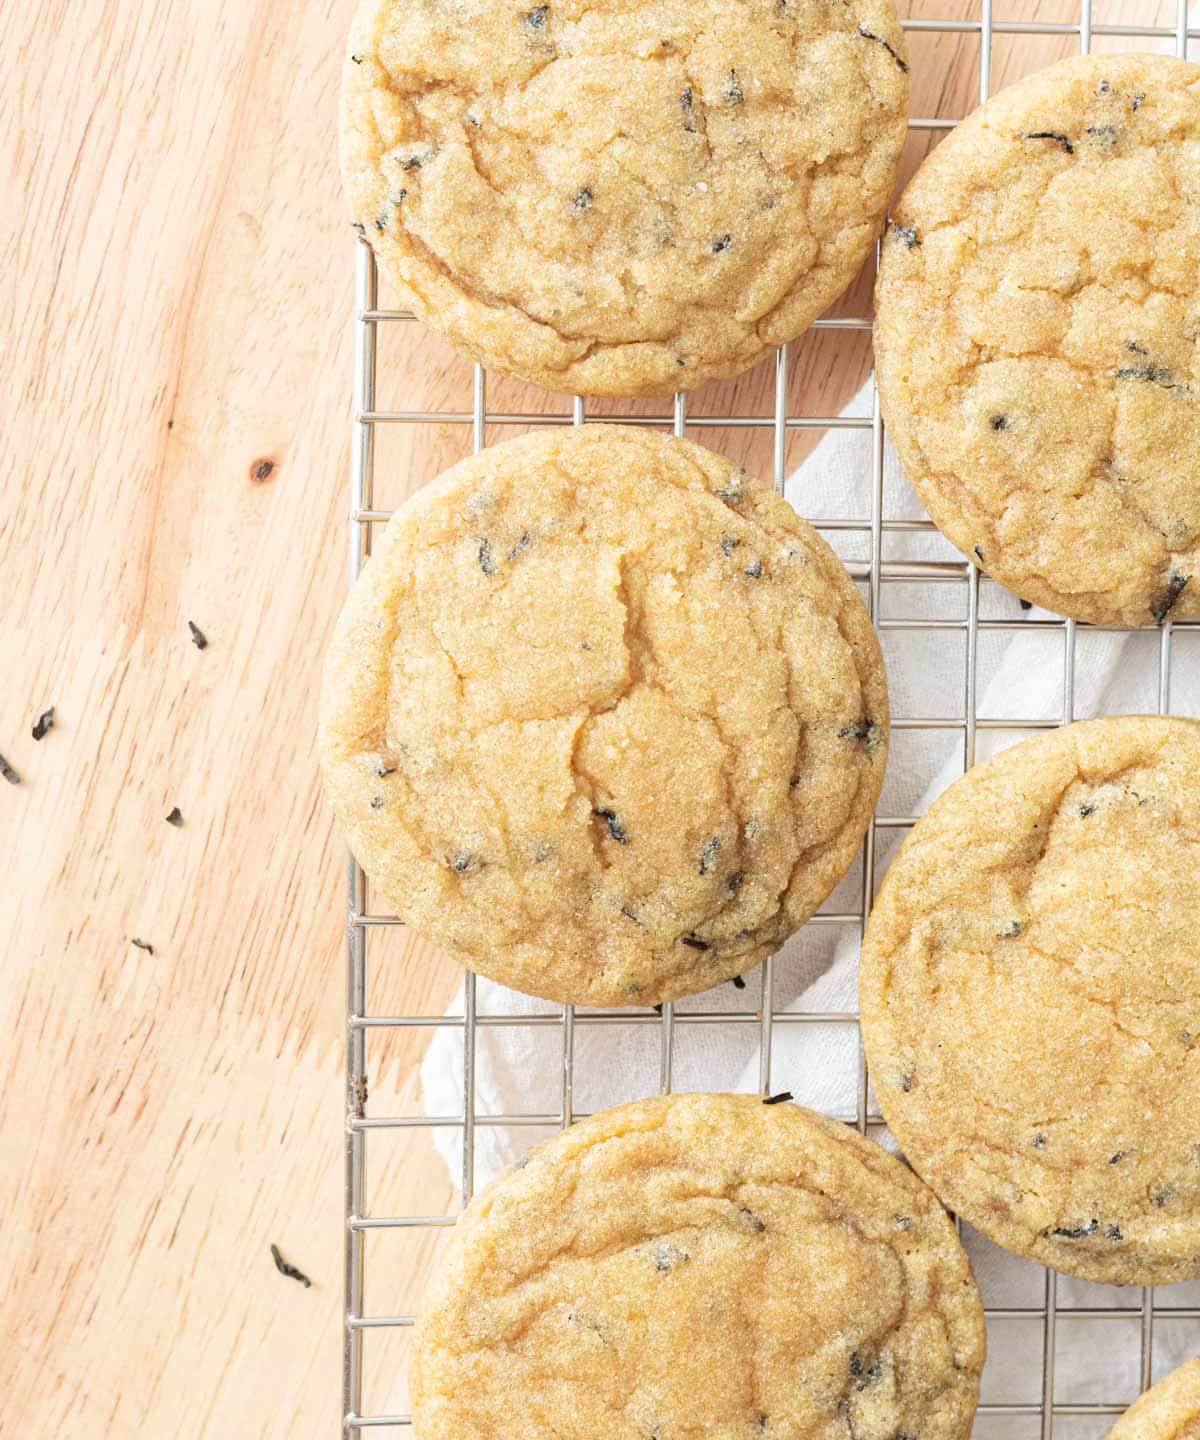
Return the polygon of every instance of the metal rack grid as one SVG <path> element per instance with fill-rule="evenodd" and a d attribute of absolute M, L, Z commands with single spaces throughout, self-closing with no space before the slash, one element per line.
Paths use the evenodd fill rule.
<path fill-rule="evenodd" d="M 774 1010 L 774 958 L 762 964 L 758 1011 L 677 1012 L 668 1002 L 658 1014 L 564 1008 L 553 1014 L 512 1016 L 477 1012 L 475 975 L 465 976 L 463 1015 L 372 1015 L 367 1004 L 368 936 L 376 928 L 401 924 L 395 916 L 369 913 L 365 876 L 352 856 L 349 865 L 345 1193 L 345 1294 L 342 1431 L 345 1440 L 376 1428 L 412 1433 L 408 1415 L 362 1413 L 364 1330 L 413 1326 L 413 1315 L 364 1315 L 364 1237 L 368 1231 L 452 1226 L 455 1216 L 365 1214 L 366 1150 L 369 1131 L 451 1126 L 462 1132 L 461 1192 L 464 1205 L 473 1192 L 476 1126 L 567 1126 L 584 1114 L 573 1105 L 576 1024 L 654 1025 L 660 1033 L 659 1088 L 671 1090 L 676 1028 L 683 1023 L 753 1024 L 759 1029 L 759 1087 L 769 1093 L 773 1032 L 778 1025 L 859 1022 L 856 1012 Z M 893 717 L 893 730 L 960 730 L 965 768 L 974 764 L 978 731 L 1032 732 L 1054 728 L 1075 718 L 1077 622 L 1060 619 L 987 620 L 979 615 L 980 571 L 969 561 L 884 561 L 884 533 L 933 531 L 931 521 L 885 519 L 883 426 L 874 384 L 870 416 L 801 416 L 788 413 L 789 346 L 774 352 L 774 414 L 688 416 L 686 393 L 675 394 L 671 416 L 604 415 L 604 422 L 669 427 L 677 437 L 710 427 L 770 429 L 773 437 L 773 488 L 784 494 L 788 433 L 799 429 L 871 431 L 872 498 L 870 516 L 816 520 L 818 531 L 858 531 L 869 537 L 869 558 L 846 567 L 865 587 L 868 608 L 878 630 L 952 630 L 966 633 L 962 718 Z M 475 364 L 470 411 L 382 410 L 376 404 L 377 327 L 415 319 L 409 312 L 379 308 L 377 263 L 367 241 L 356 244 L 350 539 L 351 583 L 369 554 L 371 527 L 391 517 L 374 505 L 375 426 L 435 422 L 470 426 L 474 452 L 484 448 L 486 425 L 585 424 L 586 400 L 574 398 L 569 414 L 499 413 L 486 410 L 486 372 Z M 368 1032 L 444 1025 L 463 1032 L 461 1115 L 370 1116 L 366 1113 Z M 1035 1433 L 1052 1440 L 1059 1416 L 1117 1416 L 1123 1407 L 1109 1403 L 1061 1403 L 1055 1399 L 1056 1329 L 1061 1313 L 1077 1320 L 1138 1319 L 1140 1388 L 1150 1385 L 1155 1317 L 1200 1321 L 1200 1308 L 1162 1306 L 1149 1287 L 1141 1292 L 1140 1307 L 1059 1308 L 1057 1274 L 1046 1269 L 1042 1303 L 1035 1307 L 987 1307 L 988 1320 L 1038 1319 L 1042 1328 L 1041 1395 L 1038 1403 L 981 1403 L 979 1415 L 1036 1417 Z M 978 639 L 981 633 L 1039 629 L 1063 634 L 1063 708 L 1056 719 L 989 719 L 978 715 L 976 697 Z M 475 1089 L 476 1040 L 479 1027 L 510 1025 L 557 1027 L 562 1037 L 560 1109 L 538 1114 L 477 1114 Z M 1100 36 L 1172 42 L 1175 53 L 1186 58 L 1188 41 L 1200 38 L 1200 28 L 1188 26 L 1187 0 L 1178 0 L 1174 27 L 1092 23 L 1093 0 L 1080 0 L 1077 23 L 994 21 L 992 0 L 980 0 L 980 20 L 905 19 L 904 30 L 980 35 L 979 98 L 989 96 L 994 35 L 1076 36 L 1084 54 Z M 886 619 L 880 605 L 883 582 L 961 582 L 967 589 L 966 619 Z M 913 826 L 916 816 L 875 816 L 863 841 L 860 904 L 854 911 L 818 913 L 807 924 L 865 929 L 875 885 L 877 833 Z M 1200 628 L 1200 621 L 1167 623 L 1159 631 L 1157 709 L 1169 712 L 1174 631 Z M 860 1041 L 856 1112 L 835 1117 L 864 1131 L 883 1117 L 868 1113 L 868 1076 Z M 870 331 L 870 317 L 826 318 L 816 321 L 815 330 Z M 909 131 L 949 130 L 956 120 L 913 117 Z"/>

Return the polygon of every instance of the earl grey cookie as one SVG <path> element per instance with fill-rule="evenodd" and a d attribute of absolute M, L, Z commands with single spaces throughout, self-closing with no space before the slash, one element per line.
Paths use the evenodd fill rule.
<path fill-rule="evenodd" d="M 884 242 L 877 288 L 876 360 L 883 412 L 906 473 L 941 531 L 1009 591 L 1059 613 L 1098 624 L 1140 627 L 1200 612 L 1200 67 L 1166 56 L 1127 54 L 1072 58 L 1008 87 L 970 116 L 927 159 L 901 198 Z"/>
<path fill-rule="evenodd" d="M 891 0 L 566 0 L 543 4 L 504 0 L 364 0 L 353 26 L 342 101 L 342 165 L 353 219 L 412 308 L 460 349 L 494 369 L 561 391 L 614 395 L 663 394 L 743 370 L 767 350 L 799 334 L 836 299 L 858 271 L 878 234 L 896 175 L 906 128 L 908 85 L 904 40 Z"/>
<path fill-rule="evenodd" d="M 1123 717 L 1076 723 L 1006 750 L 953 784 L 918 823 L 891 866 L 870 919 L 862 955 L 860 984 L 864 1042 L 879 1103 L 908 1160 L 948 1206 L 1006 1249 L 1086 1279 L 1117 1284 L 1158 1284 L 1200 1278 L 1200 722 L 1176 718 Z"/>
<path fill-rule="evenodd" d="M 1200 1440 L 1200 1359 L 1195 1359 L 1180 1366 L 1139 1398 L 1125 1413 L 1110 1433 L 1108 1440 Z"/>
<path fill-rule="evenodd" d="M 415 1425 L 423 1440 L 495 1440 L 520 1416 L 523 1440 L 644 1440 L 707 1435 L 726 1440 L 797 1440 L 848 1435 L 864 1440 L 965 1440 L 970 1431 L 986 1344 L 980 1297 L 952 1224 L 930 1193 L 902 1163 L 854 1131 L 789 1104 L 765 1106 L 753 1095 L 687 1094 L 640 1101 L 577 1123 L 479 1194 L 459 1221 L 420 1314 L 409 1386 Z"/>
<path fill-rule="evenodd" d="M 465 460 L 411 499 L 390 521 L 344 610 L 326 662 L 320 744 L 326 791 L 370 880 L 410 923 L 483 975 L 552 1000 L 598 1005 L 657 1002 L 710 987 L 762 961 L 814 911 L 851 864 L 880 790 L 887 746 L 888 704 L 879 646 L 857 589 L 826 543 L 779 496 L 702 447 L 634 428 L 591 425 L 524 436 Z"/>

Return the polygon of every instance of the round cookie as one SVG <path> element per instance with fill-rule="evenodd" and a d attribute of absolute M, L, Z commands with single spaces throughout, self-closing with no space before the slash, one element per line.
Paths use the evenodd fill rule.
<path fill-rule="evenodd" d="M 367 874 L 405 919 L 474 970 L 529 993 L 578 1004 L 650 1004 L 707 988 L 760 962 L 812 913 L 850 866 L 882 785 L 888 725 L 886 684 L 878 644 L 856 587 L 827 545 L 780 497 L 704 448 L 637 428 L 591 425 L 526 435 L 461 461 L 394 515 L 345 607 L 326 662 L 320 746 L 327 793 Z"/>
<path fill-rule="evenodd" d="M 1139 1398 L 1125 1413 L 1110 1433 L 1107 1440 L 1200 1440 L 1200 1359 L 1195 1359 L 1180 1366 Z"/>
<path fill-rule="evenodd" d="M 686 1094 L 649 1099 L 594 1115 L 543 1146 L 481 1193 L 460 1220 L 420 1313 L 410 1380 L 412 1411 L 420 1440 L 494 1440 L 520 1415 L 524 1440 L 643 1440 L 705 1435 L 710 1440 L 806 1440 L 837 1435 L 966 1440 L 975 1408 L 986 1340 L 980 1296 L 953 1226 L 930 1192 L 901 1163 L 858 1133 L 791 1104 L 766 1106 L 754 1095 Z"/>
<path fill-rule="evenodd" d="M 1007 87 L 963 122 L 928 158 L 905 191 L 885 237 L 876 293 L 875 353 L 882 409 L 906 474 L 944 535 L 1008 590 L 1059 613 L 1098 624 L 1140 626 L 1200 614 L 1200 68 L 1179 59 L 1135 53 L 1070 59 Z"/>
<path fill-rule="evenodd" d="M 660 395 L 740 372 L 770 348 L 796 336 L 844 291 L 877 238 L 896 177 L 906 127 L 908 84 L 904 36 L 887 0 L 605 0 L 464 0 L 364 0 L 352 28 L 342 99 L 342 167 L 354 221 L 414 311 L 477 361 L 554 390 L 607 395 Z"/>
<path fill-rule="evenodd" d="M 908 1160 L 949 1207 L 1008 1250 L 1093 1281 L 1157 1285 L 1200 1276 L 1200 723 L 1176 718 L 1124 717 L 1076 723 L 1006 750 L 953 784 L 920 820 L 891 866 L 867 927 L 860 978 L 863 1037 L 876 1095 Z"/>

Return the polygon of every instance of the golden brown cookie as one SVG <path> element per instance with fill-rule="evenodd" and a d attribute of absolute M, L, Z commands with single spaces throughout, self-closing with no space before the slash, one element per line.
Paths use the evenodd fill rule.
<path fill-rule="evenodd" d="M 864 1042 L 879 1103 L 908 1160 L 950 1207 L 1007 1249 L 1089 1280 L 1156 1285 L 1200 1276 L 1200 723 L 1176 718 L 1124 717 L 1076 723 L 1007 750 L 952 785 L 921 819 L 893 862 L 872 913 L 862 954 L 860 987 Z"/>
<path fill-rule="evenodd" d="M 798 335 L 845 290 L 875 241 L 894 183 L 906 127 L 908 86 L 904 39 L 890 0 L 565 0 L 544 4 L 496 0 L 364 0 L 352 30 L 342 101 L 342 164 L 353 219 L 416 314 L 485 365 L 559 391 L 613 395 L 663 394 L 743 370 L 769 348 Z"/>
<path fill-rule="evenodd" d="M 519 1415 L 525 1440 L 662 1440 L 703 1435 L 711 1440 L 800 1440 L 851 1435 L 861 1440 L 966 1440 L 976 1403 L 985 1342 L 981 1300 L 953 1226 L 930 1192 L 901 1163 L 858 1133 L 790 1104 L 767 1105 L 750 1095 L 686 1094 L 646 1100 L 595 1115 L 540 1148 L 478 1196 L 460 1220 L 422 1309 L 409 1388 L 420 1440 L 495 1440 Z"/>
<path fill-rule="evenodd" d="M 1200 1359 L 1195 1359 L 1180 1366 L 1143 1395 L 1125 1413 L 1110 1433 L 1107 1440 L 1200 1440 Z"/>
<path fill-rule="evenodd" d="M 1062 614 L 1102 625 L 1141 626 L 1200 612 L 1200 67 L 1169 57 L 1134 54 L 1072 58 L 1008 87 L 963 122 L 927 159 L 899 202 L 885 240 L 877 286 L 876 359 L 882 409 L 905 471 L 942 532 L 1006 589 Z"/>
<path fill-rule="evenodd" d="M 326 791 L 366 872 L 403 917 L 474 970 L 530 993 L 579 1004 L 649 1004 L 704 989 L 760 962 L 813 912 L 850 865 L 881 788 L 889 723 L 880 649 L 855 586 L 824 541 L 771 491 L 702 447 L 638 429 L 591 425 L 523 436 L 464 461 L 413 497 L 390 522 L 344 610 L 327 660 L 320 741 Z"/>

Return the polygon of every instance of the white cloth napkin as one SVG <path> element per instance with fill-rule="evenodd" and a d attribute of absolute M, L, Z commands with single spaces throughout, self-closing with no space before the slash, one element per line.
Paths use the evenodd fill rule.
<path fill-rule="evenodd" d="M 1064 632 L 1032 629 L 980 634 L 977 659 L 977 715 L 991 719 L 1058 721 L 1064 704 Z M 559 1025 L 478 1028 L 476 1058 L 476 1112 L 478 1116 L 558 1113 L 561 1096 L 563 1041 Z M 854 1115 L 859 1079 L 859 1040 L 854 1023 L 784 1023 L 774 1024 L 770 1089 L 792 1091 L 797 1101 L 833 1114 Z M 658 1024 L 587 1024 L 585 1010 L 575 1028 L 574 1112 L 590 1112 L 659 1091 L 661 1038 Z M 1076 637 L 1074 718 L 1157 709 L 1159 634 L 1106 634 L 1080 629 Z M 853 1012 L 856 1006 L 857 925 L 810 925 L 791 938 L 775 958 L 774 1011 Z M 1058 1322 L 1057 1402 L 1124 1403 L 1138 1393 L 1138 1319 Z M 966 632 L 892 631 L 882 635 L 894 716 L 963 717 Z M 872 436 L 870 429 L 831 429 L 787 481 L 786 496 L 809 521 L 871 514 Z M 760 1030 L 756 1023 L 690 1024 L 675 1024 L 673 1089 L 754 1091 L 759 1086 Z M 963 731 L 894 731 L 879 815 L 918 815 L 964 769 Z M 984 1401 L 1040 1403 L 1042 1323 L 1033 1317 L 992 1321 Z M 965 1232 L 988 1305 L 1037 1308 L 1044 1301 L 1045 1271 Z M 880 609 L 885 618 L 966 618 L 967 588 L 962 581 L 923 581 L 884 583 Z M 421 1071 L 424 1109 L 428 1114 L 459 1114 L 463 1103 L 460 1037 L 442 1028 L 430 1043 Z M 551 1130 L 484 1125 L 475 1130 L 475 1179 L 478 1188 Z M 1172 710 L 1200 714 L 1200 672 L 1188 633 L 1174 636 Z M 1200 1349 L 1200 1322 L 1159 1320 L 1154 1338 L 1156 1376 Z M 676 1012 L 757 1010 L 761 996 L 761 969 L 755 969 L 741 992 L 730 985 L 676 1003 Z M 962 559 L 937 533 L 901 532 L 884 536 L 884 561 Z M 888 520 L 921 519 L 924 513 L 889 446 L 884 448 L 884 515 Z M 1059 1305 L 1140 1307 L 1140 1292 L 1059 1278 Z M 556 1007 L 478 980 L 478 1013 L 551 1015 Z M 982 619 L 1053 618 L 1041 610 L 1023 612 L 1017 600 L 983 579 L 979 607 Z M 1009 1440 L 1040 1435 L 1038 1416 L 980 1417 L 975 1434 Z M 858 912 L 862 885 L 861 860 L 822 908 L 829 912 Z M 1104 1436 L 1112 1420 L 1104 1417 L 1072 1417 L 1054 1430 L 1072 1440 Z M 867 560 L 870 532 L 825 532 L 845 560 Z M 1029 733 L 979 730 L 975 757 L 980 760 Z M 877 833 L 876 884 L 907 830 L 883 829 Z M 454 1177 L 462 1173 L 458 1133 L 435 1131 L 440 1151 Z M 1200 1284 L 1159 1292 L 1161 1305 L 1200 1305 Z M 846 409 L 848 415 L 871 415 L 869 381 Z M 447 1012 L 462 1015 L 462 991 Z M 880 1126 L 871 1132 L 886 1144 L 891 1138 Z"/>

